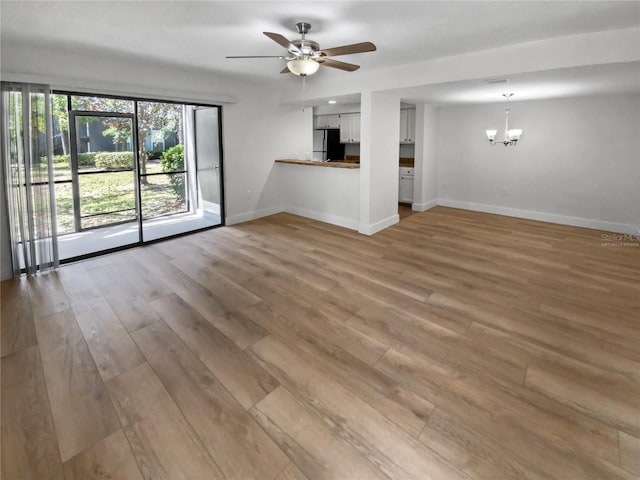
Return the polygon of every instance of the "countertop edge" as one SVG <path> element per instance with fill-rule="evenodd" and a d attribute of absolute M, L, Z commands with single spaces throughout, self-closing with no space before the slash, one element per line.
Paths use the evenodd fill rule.
<path fill-rule="evenodd" d="M 296 165 L 312 166 L 333 168 L 352 169 L 359 169 L 360 165 L 355 163 L 343 162 L 327 162 L 306 160 L 286 159 L 276 159 L 275 163 L 291 164 Z"/>

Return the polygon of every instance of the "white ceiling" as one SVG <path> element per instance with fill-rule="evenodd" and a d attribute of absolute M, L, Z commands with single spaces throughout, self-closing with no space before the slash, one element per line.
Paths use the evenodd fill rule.
<path fill-rule="evenodd" d="M 285 50 L 263 35 L 263 31 L 279 32 L 291 39 L 297 38 L 294 23 L 304 19 L 312 24 L 311 38 L 326 48 L 363 41 L 372 41 L 378 46 L 378 52 L 343 57 L 339 59 L 360 64 L 363 71 L 547 38 L 630 27 L 640 25 L 640 1 L 341 1 L 327 2 L 299 0 L 295 2 L 248 1 L 70 1 L 8 1 L 2 0 L 2 42 L 42 45 L 74 52 L 89 52 L 93 55 L 128 57 L 155 63 L 165 63 L 229 74 L 241 74 L 261 81 L 278 79 L 284 61 L 275 59 L 236 60 L 224 59 L 225 55 L 279 55 Z M 323 75 L 339 76 L 350 74 L 325 68 Z"/>
<path fill-rule="evenodd" d="M 640 62 L 628 62 L 585 66 L 524 73 L 495 78 L 481 78 L 470 80 L 433 84 L 393 90 L 388 92 L 398 94 L 404 106 L 423 103 L 436 106 L 466 104 L 475 104 L 504 102 L 503 93 L 514 93 L 513 102 L 561 98 L 591 95 L 612 94 L 640 94 Z M 307 100 L 309 106 L 323 107 L 321 113 L 342 112 L 344 106 L 352 106 L 360 103 L 360 93 Z M 503 83 L 490 83 L 498 80 L 507 80 Z M 337 102 L 332 105 L 328 104 L 329 99 Z"/>
<path fill-rule="evenodd" d="M 444 105 L 488 103 L 503 101 L 502 93 L 515 93 L 512 102 L 614 93 L 640 93 L 640 61 L 617 64 L 606 64 L 533 72 L 492 79 L 480 79 L 429 85 L 398 90 L 397 92 L 405 103 L 424 103 L 438 105 Z M 497 80 L 507 80 L 507 83 L 489 83 Z"/>
<path fill-rule="evenodd" d="M 379 48 L 376 52 L 340 57 L 344 61 L 360 64 L 362 73 L 394 66 L 550 38 L 640 26 L 640 1 L 482 1 L 315 1 L 299 0 L 295 2 L 237 1 L 14 1 L 0 0 L 1 34 L 2 45 L 15 43 L 107 57 L 112 57 L 227 75 L 240 75 L 251 80 L 291 86 L 297 79 L 279 74 L 284 65 L 284 59 L 225 59 L 225 55 L 280 55 L 284 49 L 263 35 L 263 31 L 278 32 L 290 39 L 298 38 L 294 25 L 299 20 L 313 24 L 309 37 L 325 48 L 371 40 Z M 446 104 L 500 102 L 502 92 L 516 92 L 515 101 L 608 93 L 640 92 L 640 62 L 611 64 L 510 75 L 510 84 L 489 85 L 482 79 L 414 87 L 396 91 L 404 101 L 410 103 Z M 350 73 L 323 67 L 313 80 L 338 82 Z M 337 99 L 339 104 L 360 102 L 358 94 Z M 310 105 L 326 105 L 326 97 L 307 100 Z"/>

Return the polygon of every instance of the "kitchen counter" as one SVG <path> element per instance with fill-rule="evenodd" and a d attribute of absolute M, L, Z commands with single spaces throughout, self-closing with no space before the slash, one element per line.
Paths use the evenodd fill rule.
<path fill-rule="evenodd" d="M 400 157 L 399 162 L 399 166 L 402 167 L 408 167 L 413 168 L 414 166 L 414 158 Z"/>
<path fill-rule="evenodd" d="M 306 160 L 284 159 L 279 159 L 274 162 L 279 163 L 310 166 L 325 167 L 333 168 L 354 169 L 359 169 L 360 165 L 355 163 L 341 162 L 327 162 Z"/>

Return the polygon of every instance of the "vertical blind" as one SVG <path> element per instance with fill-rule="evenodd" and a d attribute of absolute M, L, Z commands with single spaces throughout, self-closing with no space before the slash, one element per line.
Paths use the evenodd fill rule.
<path fill-rule="evenodd" d="M 13 271 L 16 276 L 22 271 L 28 274 L 32 274 L 58 266 L 54 189 L 54 179 L 52 149 L 52 128 L 50 110 L 50 88 L 44 85 L 2 83 L 2 165 L 6 186 L 6 202 L 11 240 Z"/>

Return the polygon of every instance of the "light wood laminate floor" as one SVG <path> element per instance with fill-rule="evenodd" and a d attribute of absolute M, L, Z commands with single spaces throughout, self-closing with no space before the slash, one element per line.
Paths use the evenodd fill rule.
<path fill-rule="evenodd" d="M 233 227 L 226 227 L 65 266 L 52 273 L 2 283 L 2 474 L 4 479 L 257 479 L 262 480 L 447 479 L 639 479 L 640 471 L 640 248 L 634 240 L 603 236 L 603 232 L 438 207 L 412 216 L 373 237 L 284 213 Z"/>
<path fill-rule="evenodd" d="M 416 212 L 412 210 L 412 206 L 411 204 L 399 203 L 398 206 L 398 212 L 400 221 L 401 221 L 416 213 Z"/>

